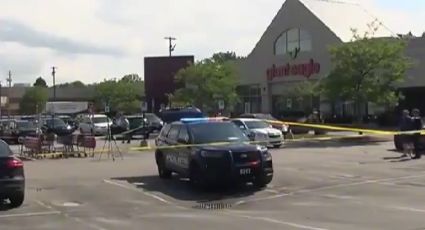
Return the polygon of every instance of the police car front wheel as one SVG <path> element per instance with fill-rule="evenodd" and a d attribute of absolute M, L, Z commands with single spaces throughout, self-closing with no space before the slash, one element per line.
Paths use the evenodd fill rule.
<path fill-rule="evenodd" d="M 165 164 L 164 159 L 163 157 L 160 157 L 159 161 L 158 159 L 158 163 L 157 165 L 158 169 L 159 177 L 163 179 L 170 179 L 172 176 L 172 172 L 166 168 Z"/>
<path fill-rule="evenodd" d="M 273 176 L 262 175 L 257 177 L 256 177 L 254 181 L 253 180 L 253 184 L 257 187 L 262 188 L 266 186 L 272 181 L 273 177 Z"/>

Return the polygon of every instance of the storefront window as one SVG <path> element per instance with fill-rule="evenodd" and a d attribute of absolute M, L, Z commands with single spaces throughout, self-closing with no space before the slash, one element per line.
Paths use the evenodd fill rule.
<path fill-rule="evenodd" d="M 275 55 L 283 55 L 293 51 L 298 48 L 300 52 L 305 51 L 311 51 L 312 49 L 312 41 L 311 36 L 307 31 L 297 28 L 293 28 L 281 34 L 276 41 L 274 45 L 274 49 Z"/>
<path fill-rule="evenodd" d="M 243 85 L 245 86 L 241 86 L 237 87 L 237 92 L 240 98 L 240 103 L 236 106 L 236 110 L 235 112 L 240 114 L 243 113 L 257 113 L 261 112 L 261 104 L 262 100 L 261 95 L 261 89 L 260 85 Z"/>

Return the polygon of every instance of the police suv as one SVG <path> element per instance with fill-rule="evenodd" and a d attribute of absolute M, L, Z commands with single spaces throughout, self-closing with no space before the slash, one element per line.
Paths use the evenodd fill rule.
<path fill-rule="evenodd" d="M 203 187 L 225 183 L 250 182 L 259 187 L 263 187 L 270 183 L 273 177 L 273 170 L 272 157 L 267 148 L 249 143 L 249 138 L 233 123 L 225 119 L 205 118 L 188 118 L 165 125 L 156 141 L 158 148 L 155 153 L 156 161 L 160 178 L 167 179 L 171 178 L 173 172 L 189 178 L 192 184 L 199 187 Z"/>

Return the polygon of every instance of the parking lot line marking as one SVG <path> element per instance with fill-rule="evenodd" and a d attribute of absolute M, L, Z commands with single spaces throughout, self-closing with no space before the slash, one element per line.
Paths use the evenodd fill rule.
<path fill-rule="evenodd" d="M 62 213 L 58 211 L 47 211 L 45 212 L 32 212 L 28 213 L 12 214 L 0 215 L 0 218 L 4 218 L 21 217 L 28 217 L 39 216 L 54 215 L 58 215 Z"/>
<path fill-rule="evenodd" d="M 145 195 L 155 199 L 163 203 L 168 204 L 173 204 L 173 203 L 158 196 L 149 192 L 143 191 L 143 190 L 139 188 L 135 188 L 131 186 L 125 185 L 118 182 L 113 181 L 105 179 L 103 181 L 108 184 L 123 188 L 129 190 L 141 193 Z"/>
<path fill-rule="evenodd" d="M 421 209 L 411 208 L 407 207 L 403 207 L 391 206 L 393 207 L 388 207 L 390 208 L 399 210 L 404 211 L 416 212 L 425 213 L 425 210 Z"/>
<path fill-rule="evenodd" d="M 378 184 L 386 182 L 393 182 L 401 180 L 418 178 L 425 177 L 425 174 L 420 174 L 418 175 L 414 175 L 399 177 L 385 178 L 381 179 L 367 180 L 356 182 L 339 184 L 327 186 L 319 187 L 321 188 L 307 189 L 303 189 L 296 191 L 295 191 L 288 193 L 282 193 L 266 197 L 252 199 L 239 201 L 233 204 L 236 206 L 248 203 L 262 201 L 275 199 L 287 196 L 290 196 L 319 191 L 332 189 L 337 188 L 345 188 L 369 184 Z"/>
<path fill-rule="evenodd" d="M 328 230 L 328 229 L 317 227 L 309 226 L 295 223 L 291 222 L 284 221 L 273 219 L 274 218 L 264 217 L 254 216 L 237 214 L 233 212 L 229 211 L 225 211 L 224 214 L 235 217 L 240 217 L 242 218 L 258 220 L 271 223 L 288 226 L 300 229 L 313 230 Z"/>
<path fill-rule="evenodd" d="M 86 221 L 81 220 L 80 218 L 71 216 L 68 214 L 64 212 L 59 211 L 55 209 L 51 206 L 41 201 L 37 200 L 36 203 L 37 203 L 41 206 L 50 210 L 52 210 L 52 212 L 59 212 L 56 214 L 62 215 L 65 217 L 75 221 L 76 222 L 77 222 L 84 225 L 96 230 L 108 230 L 97 225 L 90 223 Z"/>

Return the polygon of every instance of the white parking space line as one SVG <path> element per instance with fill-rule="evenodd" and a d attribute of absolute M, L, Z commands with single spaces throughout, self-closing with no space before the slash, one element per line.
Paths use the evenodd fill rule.
<path fill-rule="evenodd" d="M 92 229 L 99 230 L 107 230 L 107 229 L 83 220 L 77 217 L 70 216 L 70 215 L 64 212 L 59 211 L 55 209 L 51 206 L 41 201 L 37 201 L 37 203 L 41 206 L 50 210 L 52 210 L 52 212 L 58 212 L 56 213 L 72 220 L 88 227 Z"/>
<path fill-rule="evenodd" d="M 303 189 L 296 191 L 288 193 L 282 193 L 266 197 L 257 198 L 239 201 L 233 204 L 236 206 L 248 203 L 263 201 L 275 199 L 287 196 L 299 195 L 302 194 L 314 192 L 326 190 L 340 188 L 345 188 L 364 185 L 371 184 L 378 184 L 388 182 L 394 182 L 402 180 L 409 179 L 420 178 L 425 177 L 425 174 L 420 174 L 418 175 L 413 175 L 400 177 L 384 178 L 382 179 L 368 180 L 357 182 L 349 183 L 345 183 L 327 186 L 322 187 L 313 189 Z"/>
<path fill-rule="evenodd" d="M 230 211 L 225 211 L 224 214 L 235 217 L 246 218 L 246 219 L 257 220 L 281 225 L 288 226 L 300 229 L 311 230 L 328 230 L 328 229 L 317 227 L 300 224 L 280 220 L 272 219 L 274 218 L 264 217 L 254 216 L 238 214 Z"/>
<path fill-rule="evenodd" d="M 41 216 L 54 215 L 58 215 L 62 213 L 58 211 L 47 211 L 45 212 L 32 212 L 26 213 L 12 214 L 0 215 L 0 218 L 4 218 L 21 217 L 26 217 Z"/>
<path fill-rule="evenodd" d="M 125 189 L 133 191 L 144 194 L 145 195 L 155 199 L 163 203 L 168 204 L 173 204 L 172 202 L 165 199 L 149 192 L 147 192 L 140 188 L 136 188 L 129 185 L 123 184 L 115 181 L 104 179 L 104 183 L 105 183 L 119 187 Z"/>

